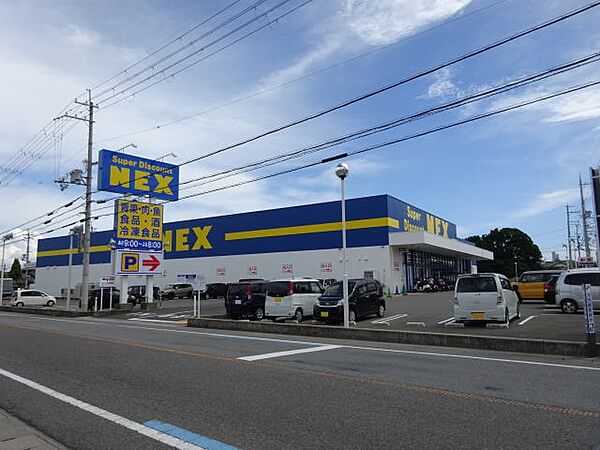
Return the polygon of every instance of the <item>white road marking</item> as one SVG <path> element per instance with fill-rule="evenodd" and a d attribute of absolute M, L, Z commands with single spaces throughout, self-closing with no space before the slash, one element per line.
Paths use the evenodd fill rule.
<path fill-rule="evenodd" d="M 372 324 L 376 324 L 383 323 L 402 318 L 408 316 L 408 314 L 398 314 L 393 316 L 377 319 L 371 322 Z"/>
<path fill-rule="evenodd" d="M 254 355 L 243 357 L 238 357 L 237 359 L 245 361 L 254 361 L 258 360 L 269 359 L 286 356 L 300 354 L 322 351 L 331 350 L 345 347 L 340 345 L 322 345 L 316 347 L 306 348 L 291 350 L 275 352 L 263 354 Z"/>
<path fill-rule="evenodd" d="M 129 318 L 128 321 L 150 322 L 153 323 L 164 323 L 162 324 L 169 323 L 174 323 L 173 321 L 162 319 L 156 319 L 136 318 Z"/>
<path fill-rule="evenodd" d="M 177 329 L 171 326 L 171 323 L 166 321 L 157 321 L 162 324 L 170 326 L 163 328 L 118 324 L 116 320 L 88 319 L 62 319 L 46 317 L 28 317 L 18 313 L 4 313 L 0 312 L 0 316 L 18 317 L 17 318 L 41 321 L 45 320 L 52 321 L 57 321 L 69 323 L 101 325 L 173 333 L 179 333 L 221 338 L 225 338 L 256 341 L 260 341 L 319 346 L 325 346 L 329 344 L 321 342 L 302 341 L 239 335 L 231 334 L 215 333 Z M 595 367 L 554 363 L 548 363 L 533 361 L 519 360 L 447 353 L 393 349 L 374 347 L 340 345 L 339 347 L 368 351 L 375 351 L 431 357 L 452 358 L 477 360 L 506 363 L 523 364 L 528 365 L 583 370 L 600 371 L 600 367 Z"/>
<path fill-rule="evenodd" d="M 533 316 L 530 316 L 518 323 L 519 326 L 523 325 L 535 317 L 538 317 L 535 315 L 531 315 Z"/>
<path fill-rule="evenodd" d="M 61 393 L 31 380 L 20 376 L 6 370 L 0 369 L 0 375 L 22 384 L 49 396 L 66 403 L 111 422 L 138 433 L 174 448 L 190 450 L 204 450 L 203 448 L 184 441 L 178 438 L 169 435 L 128 419 L 75 398 Z"/>
<path fill-rule="evenodd" d="M 454 320 L 454 317 L 450 317 L 450 318 L 442 320 L 442 321 L 437 322 L 437 324 L 444 324 L 450 322 Z"/>
<path fill-rule="evenodd" d="M 426 326 L 424 322 L 412 322 L 408 321 L 407 323 L 406 321 L 406 325 L 420 326 L 424 327 Z"/>

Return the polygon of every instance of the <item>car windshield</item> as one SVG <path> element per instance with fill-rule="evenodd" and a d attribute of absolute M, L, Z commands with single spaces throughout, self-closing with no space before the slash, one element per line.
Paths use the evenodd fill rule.
<path fill-rule="evenodd" d="M 230 295 L 237 296 L 246 294 L 248 289 L 248 284 L 242 283 L 238 284 L 231 284 L 228 289 L 229 296 Z"/>
<path fill-rule="evenodd" d="M 323 296 L 340 297 L 344 296 L 343 295 L 343 282 L 335 282 L 330 285 L 325 291 Z M 348 286 L 349 293 L 352 292 L 357 282 L 349 281 Z"/>
<path fill-rule="evenodd" d="M 281 281 L 279 282 L 271 282 L 268 284 L 267 291 L 268 295 L 274 297 L 280 297 L 289 295 L 290 289 L 290 281 Z"/>
<path fill-rule="evenodd" d="M 495 280 L 493 277 L 469 277 L 467 278 L 460 278 L 458 281 L 457 292 L 467 293 L 482 292 L 493 292 L 497 291 L 497 288 Z"/>
<path fill-rule="evenodd" d="M 174 289 L 174 287 L 176 286 L 169 284 L 165 286 L 165 290 L 168 289 Z"/>

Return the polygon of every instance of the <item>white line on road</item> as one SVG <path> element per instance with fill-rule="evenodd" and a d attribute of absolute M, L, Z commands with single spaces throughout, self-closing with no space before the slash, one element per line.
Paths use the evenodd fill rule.
<path fill-rule="evenodd" d="M 535 315 L 531 315 L 533 316 L 530 316 L 518 323 L 519 326 L 523 325 L 535 317 L 538 317 Z"/>
<path fill-rule="evenodd" d="M 171 320 L 163 319 L 154 319 L 136 318 L 129 318 L 128 321 L 151 322 L 149 323 L 161 323 L 163 324 L 176 323 Z"/>
<path fill-rule="evenodd" d="M 252 361 L 275 358 L 280 357 L 299 354 L 330 350 L 345 347 L 340 345 L 324 345 L 316 347 L 306 348 L 292 350 L 275 352 L 263 354 L 254 355 L 243 357 L 238 357 L 237 359 L 245 361 Z"/>
<path fill-rule="evenodd" d="M 440 325 L 443 324 L 450 322 L 454 320 L 454 317 L 450 317 L 450 318 L 442 320 L 436 323 Z"/>
<path fill-rule="evenodd" d="M 33 381 L 2 369 L 0 369 L 0 375 L 22 384 L 49 396 L 109 421 L 174 448 L 190 450 L 204 450 L 203 448 L 156 430 L 113 413 L 59 392 Z"/>
<path fill-rule="evenodd" d="M 381 318 L 382 319 L 377 319 L 371 322 L 372 324 L 376 324 L 383 323 L 402 318 L 408 316 L 408 314 L 398 314 L 393 316 Z"/>
<path fill-rule="evenodd" d="M 157 321 L 166 326 L 163 328 L 159 328 L 147 326 L 123 325 L 117 324 L 115 319 L 110 320 L 96 319 L 92 322 L 87 319 L 63 319 L 44 317 L 25 317 L 21 314 L 17 313 L 0 313 L 0 316 L 4 316 L 37 321 L 56 321 L 74 324 L 79 324 L 117 327 L 156 331 L 171 333 L 178 333 L 205 336 L 216 338 L 223 338 L 258 341 L 311 345 L 319 347 L 329 345 L 322 342 L 317 342 L 271 338 L 230 334 L 185 330 L 175 328 L 171 324 L 174 322 L 162 321 Z M 588 370 L 600 372 L 600 367 L 595 367 L 554 363 L 548 363 L 533 361 L 507 359 L 468 355 L 463 355 L 447 353 L 380 348 L 376 347 L 367 347 L 342 345 L 342 347 L 367 351 L 375 351 L 431 357 L 452 358 L 466 359 L 519 364 L 581 370 Z"/>

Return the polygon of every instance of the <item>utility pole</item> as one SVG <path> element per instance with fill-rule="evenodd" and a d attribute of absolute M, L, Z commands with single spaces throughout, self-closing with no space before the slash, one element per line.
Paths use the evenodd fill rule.
<path fill-rule="evenodd" d="M 30 253 L 30 245 L 31 235 L 30 231 L 28 231 L 26 237 L 26 255 L 25 262 L 28 264 L 30 261 L 29 257 Z"/>
<path fill-rule="evenodd" d="M 91 219 L 92 187 L 93 129 L 93 117 L 94 105 L 91 99 L 91 90 L 88 88 L 88 105 L 89 109 L 88 118 L 88 144 L 86 166 L 86 182 L 84 232 L 83 247 L 83 260 L 82 277 L 81 300 L 81 308 L 86 312 L 88 305 L 89 279 L 90 251 L 91 235 Z"/>
<path fill-rule="evenodd" d="M 566 205 L 567 225 L 567 246 L 568 250 L 567 259 L 567 270 L 571 268 L 570 265 L 571 265 L 572 257 L 571 239 L 570 222 L 570 216 L 569 205 Z"/>
<path fill-rule="evenodd" d="M 587 222 L 588 216 L 586 209 L 584 197 L 583 192 L 583 184 L 581 179 L 581 175 L 579 175 L 579 183 L 580 193 L 581 209 L 583 228 L 583 232 L 585 255 L 588 259 L 591 255 L 589 239 L 589 233 L 588 226 Z"/>
<path fill-rule="evenodd" d="M 83 252 L 82 283 L 80 296 L 81 304 L 81 309 L 86 310 L 88 305 L 89 281 L 90 249 L 91 237 L 91 216 L 92 194 L 93 140 L 93 126 L 94 122 L 93 118 L 94 108 L 98 107 L 92 102 L 91 91 L 92 90 L 88 89 L 88 102 L 82 102 L 75 100 L 76 104 L 82 105 L 88 107 L 88 118 L 65 114 L 54 120 L 66 117 L 67 118 L 79 120 L 87 122 L 88 126 L 88 144 L 87 149 L 85 187 L 86 187 L 83 243 Z M 73 184 L 82 184 L 80 183 L 70 183 Z"/>

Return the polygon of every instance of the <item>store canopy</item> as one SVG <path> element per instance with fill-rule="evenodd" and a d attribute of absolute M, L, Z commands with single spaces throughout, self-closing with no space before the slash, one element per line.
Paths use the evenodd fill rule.
<path fill-rule="evenodd" d="M 493 260 L 493 253 L 456 239 L 451 239 L 421 231 L 414 232 L 394 232 L 389 234 L 389 244 L 392 246 L 397 246 L 402 249 L 411 250 L 416 250 L 438 254 L 467 258 L 477 260 Z"/>

